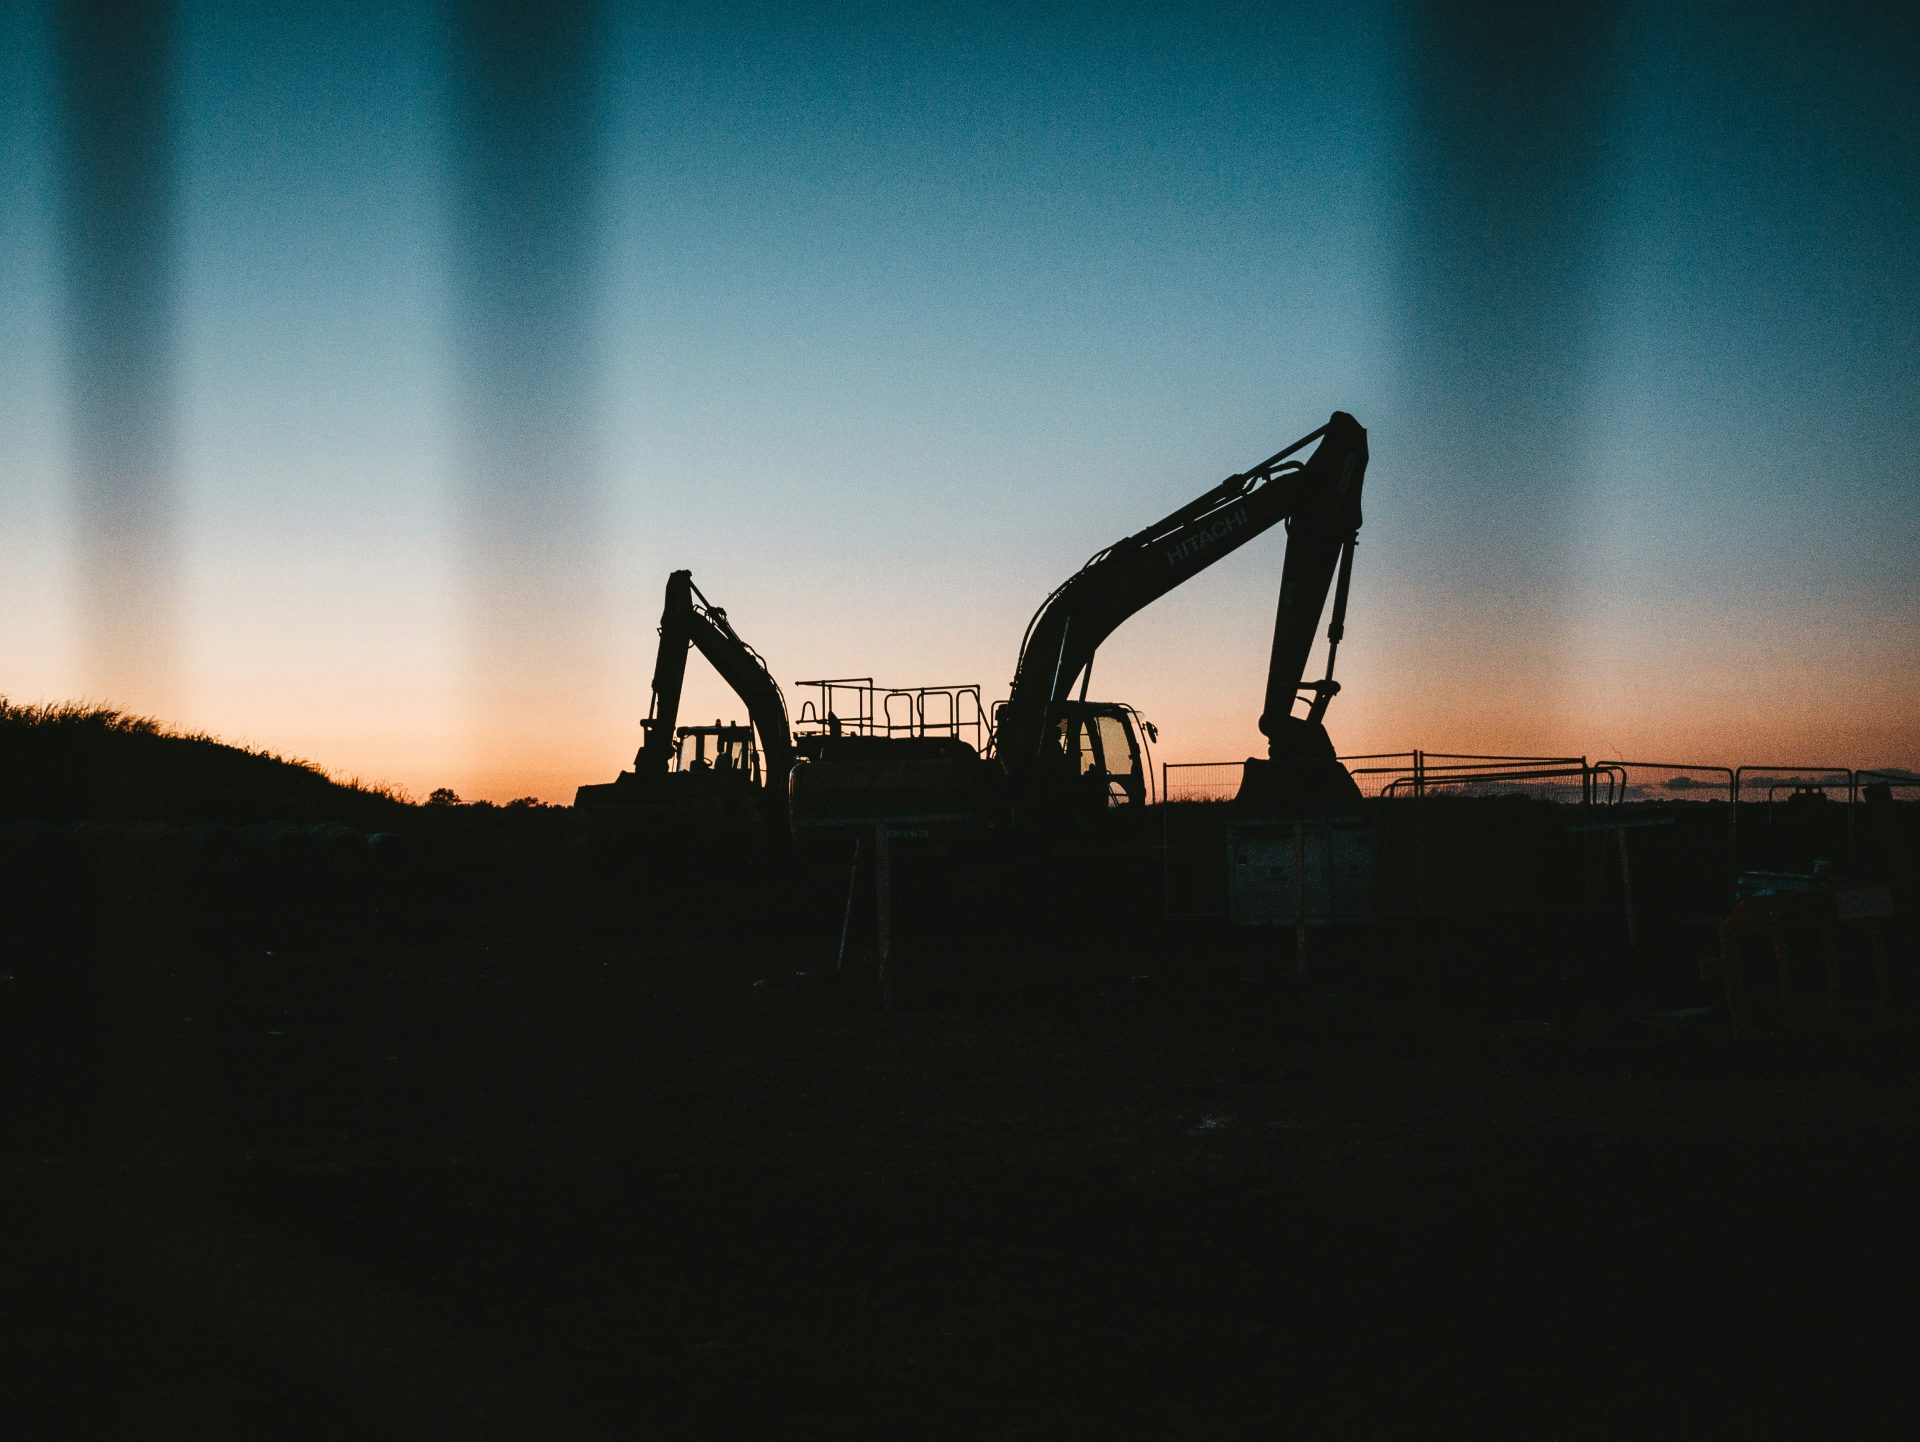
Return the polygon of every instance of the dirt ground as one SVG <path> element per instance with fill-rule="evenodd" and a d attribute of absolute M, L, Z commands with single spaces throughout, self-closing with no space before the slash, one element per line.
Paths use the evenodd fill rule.
<path fill-rule="evenodd" d="M 4 1292 L 14 1436 L 86 1430 L 125 1436 L 405 1435 L 1141 1436 L 1904 1436 L 1915 1424 L 1916 1049 L 1903 1035 L 1733 1042 L 1723 1011 L 1659 1004 L 1543 1006 L 1514 992 L 1402 986 L 1339 967 L 1303 986 L 1256 959 L 1205 972 L 1142 958 L 1093 982 L 1032 995 L 930 993 L 883 1013 L 864 981 L 828 986 L 771 946 L 725 954 L 685 937 L 672 943 L 469 943 L 214 956 L 189 947 L 10 974 L 5 982 Z"/>

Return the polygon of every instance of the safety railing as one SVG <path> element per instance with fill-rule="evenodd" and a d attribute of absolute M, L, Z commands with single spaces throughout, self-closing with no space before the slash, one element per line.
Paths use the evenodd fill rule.
<path fill-rule="evenodd" d="M 951 736 L 966 741 L 983 754 L 992 732 L 978 683 L 908 687 L 878 687 L 870 676 L 800 681 L 796 685 L 815 694 L 802 699 L 795 721 L 796 735 L 818 735 L 838 729 L 840 734 L 897 737 Z"/>
<path fill-rule="evenodd" d="M 815 690 L 815 697 L 803 697 L 795 717 L 794 728 L 797 735 L 819 734 L 837 726 L 851 734 L 870 734 L 874 719 L 873 710 L 875 687 L 871 676 L 803 681 L 795 683 L 798 688 Z"/>

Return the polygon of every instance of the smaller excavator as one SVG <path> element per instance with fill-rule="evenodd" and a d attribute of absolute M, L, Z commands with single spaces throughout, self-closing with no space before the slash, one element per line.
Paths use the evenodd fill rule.
<path fill-rule="evenodd" d="M 1283 520 L 1289 531 L 1260 727 L 1267 740 L 1267 757 L 1248 758 L 1238 799 L 1241 809 L 1269 814 L 1335 814 L 1359 810 L 1360 790 L 1337 759 L 1322 720 L 1339 686 L 1332 673 L 1344 626 L 1368 451 L 1365 431 L 1351 415 L 1336 411 L 1324 425 L 1247 471 L 1229 477 L 1156 523 L 1100 551 L 1047 597 L 1027 627 L 1007 702 L 998 710 L 993 749 L 1006 775 L 1015 817 L 1039 821 L 1141 801 L 1146 793 L 1140 737 L 1132 707 L 1086 699 L 1094 652 L 1126 619 Z M 1309 653 L 1330 589 L 1334 594 L 1325 678 L 1305 681 Z M 1305 716 L 1291 714 L 1302 692 L 1309 698 Z M 1316 440 L 1320 443 L 1303 462 L 1292 458 Z"/>
<path fill-rule="evenodd" d="M 619 820 L 678 822 L 706 832 L 732 829 L 743 817 L 779 839 L 787 832 L 787 780 L 795 755 L 784 698 L 761 656 L 735 632 L 724 609 L 713 605 L 695 586 L 687 569 L 669 574 L 661 619 L 649 717 L 642 722 L 643 740 L 632 767 L 610 783 L 583 785 L 577 790 L 575 806 L 618 824 Z M 747 708 L 751 724 L 678 725 L 688 649 L 696 647 Z"/>

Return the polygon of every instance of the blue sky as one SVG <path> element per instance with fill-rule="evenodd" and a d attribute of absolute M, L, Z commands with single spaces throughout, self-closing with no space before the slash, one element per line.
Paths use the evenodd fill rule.
<path fill-rule="evenodd" d="M 412 787 L 562 797 L 632 754 L 666 571 L 684 565 L 787 680 L 842 673 L 1005 686 L 1032 607 L 1088 554 L 1347 408 L 1370 428 L 1373 462 L 1333 733 L 1343 749 L 1670 750 L 1674 759 L 1909 764 L 1920 758 L 1919 469 L 1913 443 L 1920 342 L 1915 20 L 1853 12 L 1612 6 L 1580 22 L 1428 6 L 1026 8 L 606 6 L 532 36 L 475 7 L 178 4 L 161 65 L 170 184 L 146 218 L 165 244 L 160 488 L 174 517 L 166 668 L 140 673 L 94 644 L 101 584 L 74 501 L 80 437 L 103 403 L 76 390 L 76 289 L 59 30 L 51 7 L 11 6 L 0 21 L 1 602 L 0 690 L 19 700 L 89 694 Z M 1252 751 L 1282 542 L 1271 536 L 1139 616 L 1102 651 L 1093 686 L 1160 722 L 1169 759 L 1226 759 Z M 691 710 L 739 712 L 695 667 Z"/>

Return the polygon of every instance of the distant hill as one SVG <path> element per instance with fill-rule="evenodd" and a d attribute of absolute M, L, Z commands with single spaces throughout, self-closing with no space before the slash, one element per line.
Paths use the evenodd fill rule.
<path fill-rule="evenodd" d="M 228 744 L 208 736 L 179 734 L 150 719 L 103 707 L 72 704 L 21 707 L 0 696 L 0 819 L 53 822 L 96 820 L 180 825 L 337 822 L 368 830 L 384 829 L 416 810 L 405 797 L 389 789 L 335 780 L 314 764 Z"/>

